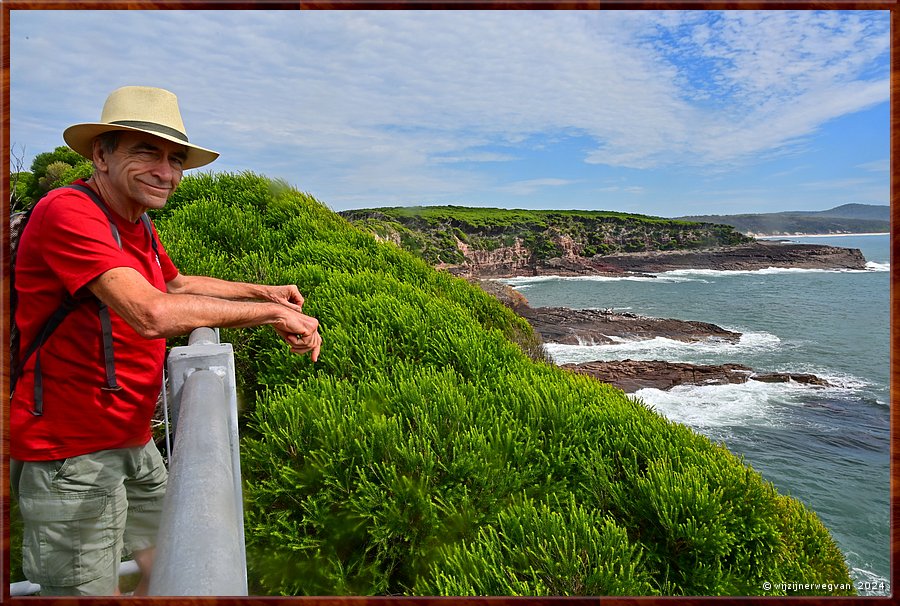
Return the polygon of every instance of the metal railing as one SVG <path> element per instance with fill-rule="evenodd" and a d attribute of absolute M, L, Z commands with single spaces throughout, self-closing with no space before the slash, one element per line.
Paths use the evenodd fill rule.
<path fill-rule="evenodd" d="M 188 346 L 172 348 L 168 361 L 170 390 L 176 424 L 174 445 L 169 457 L 169 479 L 148 594 L 160 596 L 248 595 L 238 432 L 237 404 L 233 352 L 231 343 L 219 343 L 217 331 L 202 327 L 191 334 Z"/>

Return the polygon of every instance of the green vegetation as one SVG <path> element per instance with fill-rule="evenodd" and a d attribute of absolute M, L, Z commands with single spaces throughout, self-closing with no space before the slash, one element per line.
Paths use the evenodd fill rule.
<path fill-rule="evenodd" d="M 254 592 L 266 594 L 458 595 L 467 594 L 611 594 L 734 595 L 763 593 L 762 582 L 850 582 L 843 558 L 818 518 L 798 502 L 777 494 L 773 487 L 724 448 L 664 418 L 609 386 L 530 359 L 512 342 L 533 339 L 529 326 L 485 293 L 352 226 L 307 195 L 251 174 L 189 176 L 157 220 L 165 244 L 183 271 L 273 283 L 296 283 L 306 297 L 305 311 L 319 318 L 325 345 L 319 363 L 290 354 L 271 329 L 223 331 L 223 338 L 235 344 L 245 407 L 242 454 L 246 484 L 248 560 Z"/>
<path fill-rule="evenodd" d="M 390 240 L 432 264 L 460 264 L 467 261 L 458 241 L 474 250 L 490 251 L 513 246 L 518 240 L 527 251 L 531 262 L 538 262 L 564 255 L 563 238 L 570 238 L 576 254 L 583 257 L 653 250 L 666 250 L 731 245 L 751 240 L 735 231 L 730 226 L 606 211 L 545 211 L 449 206 L 414 207 L 380 208 L 345 211 L 340 214 L 352 222 L 386 240 Z"/>
<path fill-rule="evenodd" d="M 264 328 L 222 331 L 222 339 L 234 343 L 243 411 L 242 447 L 248 559 L 252 593 L 295 595 L 753 595 L 766 593 L 762 583 L 850 583 L 845 560 L 817 516 L 795 500 L 778 494 L 773 486 L 723 447 L 654 412 L 609 385 L 533 360 L 523 353 L 538 343 L 529 325 L 484 292 L 355 227 L 307 195 L 278 182 L 246 174 L 198 174 L 185 179 L 168 206 L 154 215 L 165 246 L 183 272 L 274 284 L 296 283 L 306 298 L 305 311 L 320 320 L 324 344 L 319 363 L 289 353 L 274 331 Z"/>
<path fill-rule="evenodd" d="M 10 196 L 10 212 L 26 210 L 53 188 L 68 184 L 77 179 L 88 177 L 92 171 L 92 164 L 67 146 L 59 146 L 52 152 L 45 152 L 37 155 L 32 162 L 30 171 L 17 171 L 10 174 L 11 191 Z"/>

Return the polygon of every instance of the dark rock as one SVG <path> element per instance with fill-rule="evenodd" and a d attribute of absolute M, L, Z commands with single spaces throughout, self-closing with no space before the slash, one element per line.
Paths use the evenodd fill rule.
<path fill-rule="evenodd" d="M 695 385 L 710 385 L 737 384 L 746 382 L 752 374 L 752 368 L 738 364 L 708 365 L 699 365 L 661 361 L 646 361 L 622 360 L 606 362 L 597 361 L 580 364 L 565 364 L 560 367 L 580 373 L 589 375 L 626 391 L 633 392 L 643 388 L 651 388 L 667 390 L 675 386 L 684 384 Z"/>
<path fill-rule="evenodd" d="M 494 278 L 549 275 L 568 276 L 646 274 L 685 269 L 738 270 L 757 270 L 772 267 L 814 269 L 865 269 L 866 261 L 860 250 L 823 245 L 758 240 L 750 243 L 702 249 L 659 250 L 590 257 L 571 255 L 537 261 L 525 254 L 521 246 L 514 249 L 500 249 L 490 252 L 464 250 L 466 262 L 460 265 L 444 265 L 440 266 L 455 275 L 477 278 Z"/>
<path fill-rule="evenodd" d="M 724 329 L 711 323 L 647 317 L 629 313 L 616 312 L 612 310 L 577 310 L 559 307 L 532 308 L 526 305 L 513 309 L 529 322 L 545 341 L 564 344 L 608 344 L 616 342 L 614 338 L 643 340 L 662 337 L 685 342 L 695 342 L 710 339 L 718 339 L 733 343 L 739 341 L 741 334 Z"/>
<path fill-rule="evenodd" d="M 753 380 L 772 383 L 793 381 L 798 383 L 819 386 L 823 386 L 827 387 L 832 385 L 828 381 L 812 374 L 784 373 L 768 373 L 764 374 L 755 374 L 750 377 Z"/>
<path fill-rule="evenodd" d="M 737 342 L 741 335 L 709 323 L 647 317 L 632 313 L 610 310 L 579 310 L 557 307 L 532 308 L 525 297 L 510 286 L 494 281 L 477 280 L 478 285 L 528 321 L 543 341 L 565 344 L 608 344 L 616 342 L 613 337 L 632 339 L 648 339 L 662 337 L 688 342 L 716 339 L 728 342 Z M 739 364 L 701 365 L 660 361 L 597 361 L 580 364 L 566 364 L 561 367 L 589 375 L 631 393 L 645 387 L 667 390 L 677 385 L 708 385 L 737 384 L 752 380 L 767 382 L 785 382 L 792 381 L 813 386 L 830 386 L 827 381 L 811 374 L 787 373 L 754 373 L 752 368 Z"/>
<path fill-rule="evenodd" d="M 757 270 L 772 267 L 814 269 L 865 269 L 866 261 L 860 250 L 823 245 L 787 243 L 774 241 L 758 241 L 746 244 L 712 249 L 694 250 L 659 251 L 631 253 L 602 257 L 606 265 L 630 272 L 659 272 L 683 269 L 741 270 Z"/>
<path fill-rule="evenodd" d="M 471 279 L 470 282 L 474 283 L 487 293 L 494 297 L 517 314 L 522 315 L 523 310 L 530 309 L 527 298 L 516 289 L 499 281 Z"/>
<path fill-rule="evenodd" d="M 629 393 L 645 388 L 668 390 L 678 385 L 708 385 L 741 384 L 749 380 L 772 382 L 786 382 L 790 381 L 817 386 L 830 386 L 827 381 L 811 374 L 777 373 L 754 374 L 752 368 L 739 364 L 701 365 L 660 361 L 646 361 L 622 360 L 608 362 L 598 361 L 579 364 L 565 364 L 560 367 L 593 377 L 604 382 L 609 383 Z"/>

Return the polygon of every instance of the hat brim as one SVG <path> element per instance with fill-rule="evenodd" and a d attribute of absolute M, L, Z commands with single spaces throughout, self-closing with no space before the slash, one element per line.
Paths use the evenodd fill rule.
<path fill-rule="evenodd" d="M 217 152 L 186 142 L 176 137 L 153 131 L 121 125 L 101 123 L 83 123 L 70 126 L 63 132 L 63 138 L 70 148 L 89 160 L 93 160 L 93 140 L 103 133 L 115 131 L 127 131 L 144 133 L 182 145 L 187 149 L 187 156 L 183 165 L 185 170 L 204 166 L 214 161 L 219 156 Z"/>

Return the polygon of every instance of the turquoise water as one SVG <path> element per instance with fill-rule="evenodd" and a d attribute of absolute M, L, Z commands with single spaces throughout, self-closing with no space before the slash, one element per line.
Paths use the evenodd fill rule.
<path fill-rule="evenodd" d="M 710 364 L 741 363 L 760 371 L 815 373 L 834 385 L 828 388 L 755 382 L 724 386 L 679 386 L 667 392 L 647 388 L 634 394 L 666 417 L 683 423 L 723 444 L 774 483 L 780 492 L 800 499 L 820 516 L 843 551 L 861 595 L 890 594 L 889 525 L 889 235 L 866 235 L 804 238 L 795 241 L 860 248 L 869 263 L 866 272 L 771 269 L 748 272 L 691 270 L 660 273 L 651 278 L 517 278 L 504 281 L 519 289 L 533 306 L 564 306 L 574 308 L 611 308 L 650 316 L 706 321 L 744 334 L 738 344 L 711 342 L 688 344 L 669 340 L 627 341 L 611 345 L 546 345 L 556 363 L 622 359 L 653 359 Z"/>

